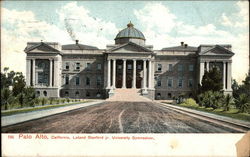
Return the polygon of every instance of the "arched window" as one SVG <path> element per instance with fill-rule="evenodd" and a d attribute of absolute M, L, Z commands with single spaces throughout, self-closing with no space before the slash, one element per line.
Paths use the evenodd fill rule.
<path fill-rule="evenodd" d="M 46 98 L 47 94 L 47 91 L 43 91 L 43 94 Z"/>
<path fill-rule="evenodd" d="M 36 91 L 36 96 L 39 97 L 40 95 L 40 91 Z"/>
<path fill-rule="evenodd" d="M 65 96 L 68 97 L 69 96 L 69 92 L 67 91 L 65 91 Z"/>
<path fill-rule="evenodd" d="M 79 91 L 76 91 L 75 94 L 76 97 L 79 97 Z"/>
<path fill-rule="evenodd" d="M 157 93 L 157 99 L 160 99 L 161 97 L 161 93 Z"/>
<path fill-rule="evenodd" d="M 101 97 L 101 93 L 99 92 L 97 92 L 96 97 L 99 98 Z"/>
<path fill-rule="evenodd" d="M 168 98 L 172 98 L 172 94 L 170 93 L 168 93 Z"/>
<path fill-rule="evenodd" d="M 88 96 L 89 98 L 90 94 L 87 90 L 86 95 L 87 98 Z"/>

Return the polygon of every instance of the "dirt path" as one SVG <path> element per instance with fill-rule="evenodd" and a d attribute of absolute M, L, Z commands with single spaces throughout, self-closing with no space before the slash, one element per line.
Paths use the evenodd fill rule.
<path fill-rule="evenodd" d="M 176 111 L 161 108 L 157 105 L 152 102 L 107 102 L 103 104 L 96 106 L 92 106 L 85 108 L 36 120 L 31 121 L 7 127 L 2 128 L 2 133 L 223 133 L 234 132 L 234 131 L 224 127 L 175 112 Z"/>

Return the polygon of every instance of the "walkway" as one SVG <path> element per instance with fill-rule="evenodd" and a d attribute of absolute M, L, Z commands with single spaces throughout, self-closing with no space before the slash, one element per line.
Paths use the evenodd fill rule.
<path fill-rule="evenodd" d="M 103 102 L 103 100 L 97 100 L 99 101 L 89 102 L 78 104 L 61 107 L 49 109 L 40 110 L 24 113 L 17 114 L 8 116 L 2 116 L 1 118 L 1 122 L 2 122 L 1 126 L 6 126 L 23 122 L 27 121 L 41 118 L 57 114 L 73 110 L 86 107 L 89 106 L 99 104 Z"/>
<path fill-rule="evenodd" d="M 238 131 L 221 123 L 215 123 L 211 121 L 204 120 L 178 112 L 169 108 L 165 108 L 154 102 L 105 102 L 100 105 L 96 105 L 56 115 L 43 118 L 36 120 L 23 123 L 2 128 L 2 133 L 19 133 L 23 132 L 28 133 L 238 133 L 241 131 Z"/>

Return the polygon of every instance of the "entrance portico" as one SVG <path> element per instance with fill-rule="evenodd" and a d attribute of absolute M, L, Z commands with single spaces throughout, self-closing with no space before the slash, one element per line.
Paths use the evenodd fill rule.
<path fill-rule="evenodd" d="M 152 73 L 151 59 L 133 59 L 135 58 L 128 59 L 124 59 L 117 58 L 113 59 L 108 59 L 107 62 L 107 73 L 107 89 L 126 88 L 141 88 L 145 90 L 149 88 L 153 88 L 151 86 L 151 82 L 148 80 L 151 80 L 152 76 L 151 77 Z"/>

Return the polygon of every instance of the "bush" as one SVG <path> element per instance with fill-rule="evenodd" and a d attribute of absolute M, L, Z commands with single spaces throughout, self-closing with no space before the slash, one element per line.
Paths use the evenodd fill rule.
<path fill-rule="evenodd" d="M 60 99 L 56 99 L 56 103 L 59 104 L 60 103 Z"/>
<path fill-rule="evenodd" d="M 43 106 L 44 105 L 47 103 L 47 99 L 46 98 L 42 98 L 41 102 Z"/>
<path fill-rule="evenodd" d="M 189 98 L 185 100 L 184 100 L 183 104 L 194 107 L 198 107 L 199 106 L 194 99 L 190 98 Z"/>
<path fill-rule="evenodd" d="M 54 100 L 54 98 L 49 98 L 49 104 L 53 104 Z"/>
<path fill-rule="evenodd" d="M 66 100 L 68 104 L 70 101 L 70 99 L 68 98 Z"/>
<path fill-rule="evenodd" d="M 208 108 L 210 107 L 214 109 L 221 107 L 223 103 L 224 97 L 223 93 L 219 92 L 208 91 L 206 92 L 205 92 L 199 95 L 198 96 L 199 103 L 200 105 L 205 107 Z"/>
<path fill-rule="evenodd" d="M 61 99 L 61 102 L 64 103 L 65 103 L 66 100 L 65 99 Z"/>
<path fill-rule="evenodd" d="M 239 110 L 239 112 L 241 112 L 250 113 L 250 98 L 246 95 L 248 94 L 243 94 L 239 95 L 238 99 L 236 99 L 236 103 L 235 101 L 236 106 Z"/>

